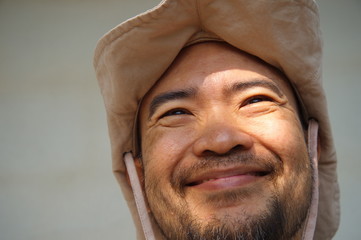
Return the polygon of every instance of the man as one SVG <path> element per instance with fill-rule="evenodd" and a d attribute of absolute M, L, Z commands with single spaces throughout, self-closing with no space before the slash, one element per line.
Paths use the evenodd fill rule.
<path fill-rule="evenodd" d="M 114 168 L 132 212 L 137 226 L 142 228 L 137 237 L 149 239 L 331 239 L 337 229 L 339 213 L 337 180 L 335 170 L 336 160 L 328 120 L 325 100 L 321 84 L 321 51 L 317 9 L 313 1 L 307 0 L 300 1 L 190 0 L 163 1 L 157 8 L 124 23 L 114 29 L 99 42 L 95 58 L 95 66 L 107 109 L 113 156 Z M 133 152 L 134 160 L 129 153 L 125 155 L 126 170 L 122 155 L 127 152 Z M 317 120 L 320 126 L 320 139 L 317 138 Z"/>

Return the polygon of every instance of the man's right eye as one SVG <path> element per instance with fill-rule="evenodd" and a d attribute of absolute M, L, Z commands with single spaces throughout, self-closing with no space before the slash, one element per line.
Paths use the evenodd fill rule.
<path fill-rule="evenodd" d="M 183 115 L 187 115 L 191 114 L 188 110 L 182 109 L 173 109 L 168 111 L 162 115 L 161 116 L 160 118 L 169 117 L 167 116 Z"/>

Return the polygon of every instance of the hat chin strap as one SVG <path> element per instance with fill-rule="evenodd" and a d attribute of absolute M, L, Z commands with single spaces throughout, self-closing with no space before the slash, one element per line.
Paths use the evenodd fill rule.
<path fill-rule="evenodd" d="M 319 125 L 314 119 L 310 119 L 308 126 L 308 150 L 312 166 L 313 183 L 312 190 L 312 198 L 311 203 L 305 225 L 302 240 L 312 240 L 314 235 L 316 226 L 318 209 L 319 197 L 319 190 L 318 167 L 318 150 L 317 152 L 318 144 L 318 129 Z"/>
<path fill-rule="evenodd" d="M 318 124 L 315 120 L 311 119 L 308 126 L 308 149 L 309 155 L 311 159 L 312 165 L 313 184 L 312 189 L 312 197 L 311 204 L 306 221 L 302 237 L 302 240 L 312 240 L 314 235 L 316 225 L 318 208 L 319 192 L 318 167 L 317 149 L 318 141 Z M 141 223 L 144 234 L 146 240 L 155 240 L 155 236 L 147 209 L 145 199 L 137 172 L 132 154 L 128 152 L 124 156 L 124 161 L 126 166 L 134 196 L 134 197 Z"/>
<path fill-rule="evenodd" d="M 124 160 L 129 177 L 130 182 L 133 192 L 136 205 L 138 213 L 141 223 L 144 234 L 146 240 L 155 240 L 155 237 L 153 229 L 151 224 L 150 217 L 148 213 L 145 200 L 138 175 L 132 154 L 129 152 L 124 155 Z"/>

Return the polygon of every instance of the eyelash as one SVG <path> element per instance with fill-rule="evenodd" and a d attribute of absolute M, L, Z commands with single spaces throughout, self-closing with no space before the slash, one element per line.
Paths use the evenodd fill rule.
<path fill-rule="evenodd" d="M 188 111 L 188 110 L 180 108 L 176 108 L 178 109 L 172 109 L 166 112 L 162 115 L 159 117 L 161 118 L 169 116 L 178 115 L 192 114 Z"/>
<path fill-rule="evenodd" d="M 256 95 L 258 96 L 254 96 L 249 98 L 241 104 L 241 107 L 252 104 L 254 104 L 265 101 L 269 101 L 273 102 L 274 100 L 270 97 L 263 95 Z M 251 102 L 254 101 L 256 102 Z"/>

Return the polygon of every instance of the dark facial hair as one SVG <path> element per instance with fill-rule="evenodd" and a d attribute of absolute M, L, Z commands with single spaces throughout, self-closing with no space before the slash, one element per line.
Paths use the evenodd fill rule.
<path fill-rule="evenodd" d="M 174 208 L 175 214 L 178 218 L 176 226 L 166 222 L 162 221 L 162 216 L 154 216 L 155 220 L 161 228 L 166 239 L 171 240 L 290 240 L 297 234 L 302 227 L 307 215 L 311 200 L 312 184 L 312 179 L 311 174 L 307 174 L 309 179 L 304 184 L 309 184 L 309 188 L 305 194 L 305 199 L 301 205 L 295 209 L 288 207 L 287 199 L 292 199 L 289 192 L 285 192 L 283 197 L 274 192 L 267 202 L 267 210 L 258 215 L 252 216 L 247 216 L 246 220 L 239 221 L 226 216 L 219 218 L 215 217 L 204 226 L 197 219 L 193 219 L 191 214 L 184 210 L 188 209 L 186 205 Z M 184 197 L 185 192 L 185 180 L 196 171 L 223 166 L 231 166 L 235 164 L 257 164 L 268 171 L 271 177 L 275 177 L 283 171 L 282 166 L 276 157 L 268 158 L 261 157 L 248 153 L 242 153 L 236 150 L 224 156 L 212 155 L 206 157 L 189 168 L 176 171 L 172 178 L 172 183 L 173 189 L 177 192 L 180 197 Z M 155 193 L 155 188 L 160 187 L 155 183 L 147 185 L 147 193 Z M 226 197 L 232 197 L 232 201 L 237 201 L 237 198 L 246 197 L 244 192 L 235 193 L 231 196 Z M 158 197 L 162 198 L 161 191 L 157 191 Z M 245 213 L 239 212 L 240 216 Z"/>

